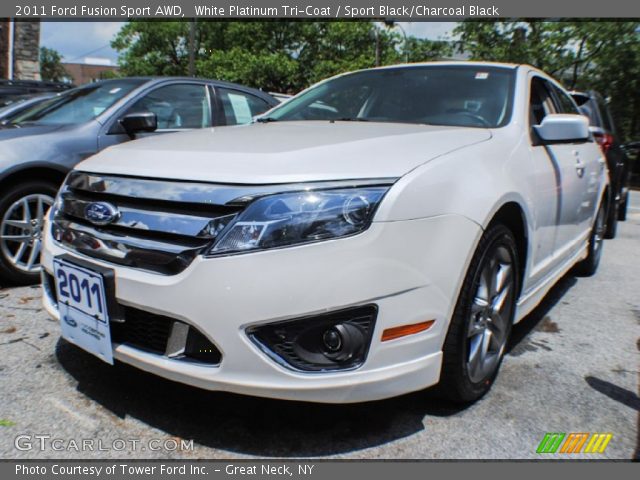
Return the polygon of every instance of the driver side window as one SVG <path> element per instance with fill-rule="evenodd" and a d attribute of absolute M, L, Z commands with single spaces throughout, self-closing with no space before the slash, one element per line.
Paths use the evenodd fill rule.
<path fill-rule="evenodd" d="M 209 96 L 206 86 L 193 84 L 175 84 L 161 87 L 151 91 L 138 100 L 128 109 L 127 113 L 146 111 L 157 114 L 158 130 L 190 129 L 210 127 L 212 122 Z"/>

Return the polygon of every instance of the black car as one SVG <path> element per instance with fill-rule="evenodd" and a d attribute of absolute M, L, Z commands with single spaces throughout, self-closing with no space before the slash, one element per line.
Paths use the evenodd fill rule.
<path fill-rule="evenodd" d="M 68 171 L 80 161 L 107 147 L 139 137 L 189 129 L 249 123 L 255 117 L 279 103 L 276 99 L 261 91 L 230 83 L 195 78 L 123 78 L 96 82 L 65 92 L 38 104 L 14 117 L 0 129 L 0 280 L 18 283 L 28 283 L 37 281 L 39 273 L 40 236 L 44 213 L 53 202 L 58 188 Z"/>
<path fill-rule="evenodd" d="M 585 92 L 575 92 L 571 93 L 581 112 L 589 118 L 591 132 L 605 154 L 609 172 L 611 185 L 611 198 L 607 218 L 607 226 L 604 238 L 615 238 L 617 230 L 617 222 L 626 220 L 626 215 L 628 203 L 628 187 L 630 171 L 630 162 L 621 145 L 620 140 L 616 132 L 615 126 L 605 99 L 597 91 L 589 91 Z"/>
<path fill-rule="evenodd" d="M 630 178 L 629 183 L 631 187 L 640 188 L 640 141 L 633 141 L 623 145 L 623 148 L 629 159 L 631 160 L 629 169 L 630 171 Z"/>
<path fill-rule="evenodd" d="M 48 81 L 26 80 L 14 80 L 0 79 L 0 102 L 17 96 L 34 95 L 51 92 L 54 93 L 61 92 L 72 88 L 75 86 L 67 83 Z"/>

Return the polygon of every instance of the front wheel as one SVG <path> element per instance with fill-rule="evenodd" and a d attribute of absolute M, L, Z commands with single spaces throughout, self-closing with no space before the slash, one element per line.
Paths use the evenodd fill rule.
<path fill-rule="evenodd" d="M 16 284 L 24 284 L 35 283 L 39 282 L 41 244 L 42 240 L 42 229 L 46 212 L 53 203 L 56 193 L 57 187 L 49 183 L 37 181 L 18 184 L 8 190 L 0 200 L 0 280 Z"/>
<path fill-rule="evenodd" d="M 519 287 L 519 263 L 514 235 L 508 228 L 502 225 L 496 225 L 489 228 L 482 237 L 466 274 L 445 342 L 443 350 L 443 364 L 439 389 L 444 396 L 455 402 L 465 403 L 477 400 L 488 392 L 497 374 L 502 361 L 511 329 Z"/>

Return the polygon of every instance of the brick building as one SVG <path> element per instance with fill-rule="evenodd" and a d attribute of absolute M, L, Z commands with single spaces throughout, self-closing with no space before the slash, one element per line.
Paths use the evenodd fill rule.
<path fill-rule="evenodd" d="M 85 58 L 83 63 L 69 63 L 63 62 L 63 65 L 71 82 L 76 85 L 80 85 L 100 80 L 109 77 L 118 72 L 118 67 L 110 64 L 108 60 L 106 62 L 102 59 L 90 58 Z"/>
<path fill-rule="evenodd" d="M 3 18 L 0 22 L 0 78 L 9 78 L 23 80 L 40 80 L 39 52 L 40 34 L 40 21 L 14 21 Z"/>

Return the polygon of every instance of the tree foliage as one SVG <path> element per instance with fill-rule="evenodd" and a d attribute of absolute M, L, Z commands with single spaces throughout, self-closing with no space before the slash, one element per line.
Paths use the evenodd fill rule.
<path fill-rule="evenodd" d="M 404 58 L 404 39 L 394 29 L 371 22 L 358 21 L 308 22 L 273 20 L 275 21 L 242 22 L 198 21 L 195 30 L 195 72 L 197 76 L 228 80 L 271 91 L 296 92 L 323 78 L 346 71 L 401 62 Z M 123 75 L 187 75 L 189 70 L 189 21 L 177 21 L 167 22 L 130 20 L 117 35 L 111 45 L 120 52 L 119 63 Z M 406 47 L 410 48 L 407 54 L 412 61 L 424 61 L 450 54 L 451 50 L 447 43 L 409 38 Z"/>
<path fill-rule="evenodd" d="M 467 53 L 471 59 L 521 63 L 527 63 L 539 68 L 561 81 L 567 88 L 580 90 L 595 89 L 609 99 L 612 113 L 623 138 L 627 140 L 640 138 L 640 22 L 582 21 L 568 21 L 544 22 L 526 19 L 517 21 L 464 22 L 459 24 L 453 32 L 459 36 L 458 50 Z"/>
<path fill-rule="evenodd" d="M 63 81 L 70 76 L 62 64 L 62 57 L 58 51 L 45 47 L 40 47 L 40 72 L 42 80 L 53 81 Z"/>

